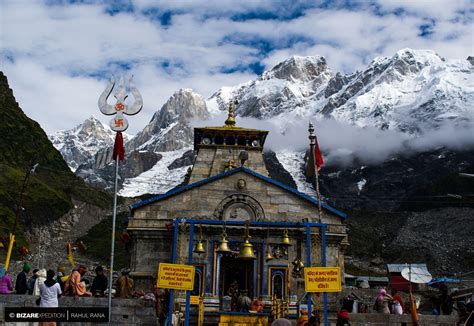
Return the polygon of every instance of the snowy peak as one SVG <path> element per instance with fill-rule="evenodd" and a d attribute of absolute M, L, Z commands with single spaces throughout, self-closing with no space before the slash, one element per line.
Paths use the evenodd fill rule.
<path fill-rule="evenodd" d="M 304 57 L 300 56 L 294 56 L 278 64 L 270 70 L 263 73 L 262 80 L 266 80 L 274 78 L 291 81 L 298 80 L 303 82 L 307 82 L 313 80 L 323 73 L 327 71 L 328 67 L 325 58 L 321 56 L 308 56 Z"/>
<path fill-rule="evenodd" d="M 209 113 L 204 98 L 190 89 L 181 89 L 172 95 L 159 111 L 156 112 L 147 126 L 140 132 L 126 145 L 129 150 L 150 150 L 156 152 L 175 150 L 188 146 L 192 141 L 192 130 L 189 125 L 190 119 L 208 119 Z"/>
<path fill-rule="evenodd" d="M 161 129 L 162 128 L 166 128 L 172 123 L 176 121 L 183 123 L 187 123 L 191 119 L 196 118 L 201 119 L 205 119 L 209 116 L 204 98 L 190 89 L 181 89 L 174 93 L 163 106 L 161 110 L 155 114 L 154 118 Z"/>
<path fill-rule="evenodd" d="M 351 79 L 349 83 L 330 96 L 321 111 L 325 115 L 363 127 L 368 126 L 376 126 L 382 129 L 394 129 L 413 134 L 419 133 L 426 129 L 437 128 L 447 120 L 455 122 L 469 121 L 472 117 L 472 112 L 470 108 L 474 94 L 474 86 L 472 82 L 472 70 L 468 61 L 446 60 L 431 50 L 422 50 L 402 49 L 390 58 L 380 57 L 373 60 L 363 72 L 356 73 Z"/>
<path fill-rule="evenodd" d="M 105 141 L 109 138 L 113 139 L 115 133 L 111 131 L 109 127 L 105 125 L 93 116 L 91 116 L 82 123 L 73 129 L 76 133 L 77 137 L 81 140 L 86 142 L 90 140 L 91 135 L 95 135 L 100 139 Z"/>
<path fill-rule="evenodd" d="M 435 52 L 431 50 L 416 50 L 408 48 L 400 50 L 392 57 L 392 61 L 404 61 L 412 65 L 424 65 L 422 66 L 440 64 L 446 60 L 441 57 Z"/>
<path fill-rule="evenodd" d="M 61 153 L 68 164 L 72 171 L 76 171 L 77 167 L 90 159 L 100 150 L 113 145 L 115 133 L 93 116 L 91 116 L 82 123 L 70 130 L 62 130 L 48 137 L 53 144 Z M 126 134 L 123 135 L 125 142 L 128 138 Z"/>
<path fill-rule="evenodd" d="M 324 89 L 333 75 L 327 66 L 326 59 L 321 56 L 310 56 L 306 57 L 294 56 L 278 64 L 270 70 L 265 72 L 258 78 L 252 81 L 233 87 L 223 87 L 212 96 L 208 101 L 210 107 L 217 106 L 224 111 L 231 99 L 237 99 L 239 104 L 235 110 L 236 114 L 242 116 L 249 116 L 259 118 L 267 118 L 304 108 L 308 105 L 310 101 L 319 99 L 324 97 Z"/>

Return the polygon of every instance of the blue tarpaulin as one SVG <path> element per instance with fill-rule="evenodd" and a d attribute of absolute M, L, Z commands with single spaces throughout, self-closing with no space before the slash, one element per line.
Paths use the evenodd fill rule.
<path fill-rule="evenodd" d="M 453 283 L 460 282 L 460 280 L 458 279 L 451 278 L 445 277 L 442 277 L 434 279 L 427 283 L 429 285 L 437 284 L 442 283 Z"/>

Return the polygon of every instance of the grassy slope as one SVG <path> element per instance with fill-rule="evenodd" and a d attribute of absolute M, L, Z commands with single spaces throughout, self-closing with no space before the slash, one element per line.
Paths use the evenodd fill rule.
<path fill-rule="evenodd" d="M 106 262 L 110 261 L 111 240 L 112 218 L 113 217 L 109 216 L 101 222 L 90 229 L 88 233 L 84 237 L 80 238 L 87 246 L 87 255 L 94 257 L 102 262 Z M 122 222 L 124 218 L 128 216 L 128 212 L 117 214 L 116 225 L 116 235 L 114 261 L 115 270 L 129 266 L 130 257 L 125 248 L 125 244 L 119 239 L 120 234 L 125 230 L 125 228 Z"/>
<path fill-rule="evenodd" d="M 26 173 L 35 163 L 40 163 L 36 173 L 30 177 L 29 183 L 24 194 L 23 207 L 25 208 L 21 216 L 16 235 L 17 240 L 15 248 L 26 244 L 24 234 L 25 229 L 34 224 L 40 225 L 59 218 L 73 207 L 72 198 L 90 203 L 104 208 L 109 207 L 111 202 L 110 197 L 106 194 L 88 187 L 83 180 L 75 176 L 70 170 L 59 152 L 55 149 L 38 123 L 28 118 L 21 109 L 15 99 L 4 74 L 0 72 L 0 112 L 2 116 L 0 127 L 0 236 L 8 236 L 15 220 L 15 209 Z M 17 255 L 17 249 L 13 253 Z"/>

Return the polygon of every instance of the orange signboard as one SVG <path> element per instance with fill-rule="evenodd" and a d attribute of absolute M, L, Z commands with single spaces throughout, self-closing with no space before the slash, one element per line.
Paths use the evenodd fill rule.
<path fill-rule="evenodd" d="M 304 267 L 305 287 L 305 292 L 340 292 L 342 287 L 341 282 L 341 272 L 339 267 Z"/>
<path fill-rule="evenodd" d="M 181 290 L 193 290 L 194 284 L 195 267 L 190 265 L 160 263 L 159 266 L 157 281 L 157 287 L 162 288 L 174 289 Z"/>

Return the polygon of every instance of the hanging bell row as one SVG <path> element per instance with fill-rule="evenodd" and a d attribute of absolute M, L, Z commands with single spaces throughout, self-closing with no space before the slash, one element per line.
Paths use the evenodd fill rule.
<path fill-rule="evenodd" d="M 251 260 L 256 259 L 256 257 L 253 250 L 253 246 L 250 242 L 249 228 L 249 224 L 246 222 L 245 228 L 245 232 L 244 241 L 240 249 L 239 253 L 238 258 L 244 260 Z M 221 240 L 217 249 L 216 250 L 217 253 L 228 253 L 232 252 L 228 244 L 227 235 L 225 231 L 225 225 L 224 230 L 221 237 Z M 199 239 L 193 252 L 200 254 L 205 252 L 204 246 L 202 240 L 202 228 L 199 224 Z M 292 245 L 288 234 L 288 230 L 286 228 L 283 233 L 282 239 L 280 245 L 284 247 L 288 247 Z M 269 248 L 268 246 L 265 255 L 265 261 L 267 262 L 273 259 Z"/>

